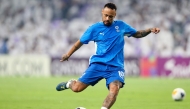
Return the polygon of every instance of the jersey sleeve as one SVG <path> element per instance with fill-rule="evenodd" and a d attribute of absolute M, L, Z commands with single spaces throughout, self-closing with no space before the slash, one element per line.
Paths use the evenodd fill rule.
<path fill-rule="evenodd" d="M 93 26 L 90 26 L 84 33 L 80 38 L 80 42 L 84 44 L 88 44 L 89 42 L 94 40 L 93 33 Z"/>
<path fill-rule="evenodd" d="M 125 29 L 124 35 L 130 37 L 134 35 L 137 31 L 137 30 L 133 28 L 133 27 L 129 25 L 124 22 L 123 21 L 124 27 L 124 31 Z"/>

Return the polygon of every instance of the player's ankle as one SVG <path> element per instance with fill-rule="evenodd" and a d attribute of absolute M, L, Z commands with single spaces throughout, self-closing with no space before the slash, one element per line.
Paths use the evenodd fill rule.
<path fill-rule="evenodd" d="M 70 88 L 69 87 L 71 83 L 69 80 L 66 85 L 66 88 Z"/>
<path fill-rule="evenodd" d="M 67 88 L 70 88 L 70 84 L 74 81 L 77 81 L 74 79 L 72 79 L 68 81 L 66 85 Z"/>
<path fill-rule="evenodd" d="M 100 108 L 103 109 L 107 109 L 109 108 L 103 107 Z"/>

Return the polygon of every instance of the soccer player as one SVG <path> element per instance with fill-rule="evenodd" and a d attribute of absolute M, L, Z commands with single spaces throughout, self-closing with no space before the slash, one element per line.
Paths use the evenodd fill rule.
<path fill-rule="evenodd" d="M 64 61 L 68 61 L 69 57 L 84 44 L 88 44 L 89 41 L 94 41 L 96 46 L 96 54 L 93 55 L 89 60 L 89 65 L 85 72 L 82 75 L 78 80 L 70 80 L 66 82 L 62 82 L 57 85 L 56 89 L 57 91 L 61 91 L 69 88 L 70 89 L 74 92 L 80 92 L 87 88 L 89 85 L 93 86 L 101 80 L 105 78 L 106 80 L 106 85 L 109 91 L 109 93 L 105 99 L 102 105 L 101 109 L 110 109 L 115 102 L 120 89 L 124 86 L 125 82 L 124 83 L 125 78 L 124 61 L 124 36 L 130 37 L 141 38 L 146 36 L 151 33 L 155 33 L 156 34 L 160 32 L 160 28 L 151 28 L 144 30 L 140 30 L 138 31 L 123 21 L 119 20 L 114 20 L 116 13 L 117 8 L 115 4 L 111 3 L 107 3 L 102 10 L 102 21 L 94 24 L 88 28 L 84 34 L 81 37 L 72 47 L 67 53 L 63 55 L 60 61 L 62 62 Z"/>

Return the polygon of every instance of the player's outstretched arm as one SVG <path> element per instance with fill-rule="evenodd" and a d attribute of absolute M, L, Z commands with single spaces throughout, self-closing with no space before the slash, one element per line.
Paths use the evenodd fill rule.
<path fill-rule="evenodd" d="M 144 30 L 140 30 L 136 32 L 133 36 L 133 37 L 137 38 L 141 38 L 146 36 L 151 33 L 151 32 L 156 34 L 160 32 L 160 29 L 158 28 L 151 28 Z"/>
<path fill-rule="evenodd" d="M 62 62 L 67 60 L 68 62 L 69 57 L 77 50 L 83 45 L 80 41 L 79 39 L 72 47 L 68 52 L 68 53 L 62 55 L 62 57 L 60 61 Z"/>

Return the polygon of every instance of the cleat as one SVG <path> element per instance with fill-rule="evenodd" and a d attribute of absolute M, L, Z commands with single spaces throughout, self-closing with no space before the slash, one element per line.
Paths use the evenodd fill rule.
<path fill-rule="evenodd" d="M 57 91 L 61 91 L 69 88 L 66 87 L 67 82 L 61 82 L 63 83 L 59 83 L 56 88 Z"/>
<path fill-rule="evenodd" d="M 76 81 L 78 80 L 72 79 L 67 82 L 62 82 L 57 85 L 56 89 L 57 91 L 61 91 L 67 89 L 68 89 L 66 85 L 69 84 L 71 84 L 71 82 Z"/>

